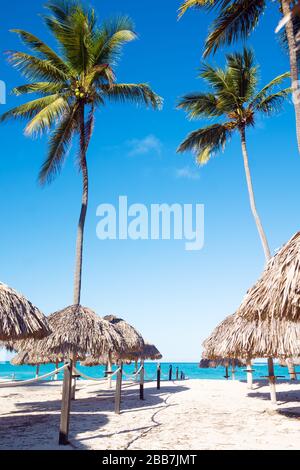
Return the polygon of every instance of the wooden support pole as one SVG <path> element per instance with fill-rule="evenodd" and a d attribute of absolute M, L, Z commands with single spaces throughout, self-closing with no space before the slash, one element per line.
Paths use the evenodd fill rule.
<path fill-rule="evenodd" d="M 141 361 L 141 365 L 140 380 L 140 400 L 144 400 L 144 376 L 145 372 L 144 367 L 144 361 Z"/>
<path fill-rule="evenodd" d="M 117 366 L 121 369 L 117 372 L 116 386 L 115 399 L 115 412 L 116 414 L 120 414 L 121 406 L 121 402 L 122 382 L 123 368 L 123 364 L 122 362 Z"/>
<path fill-rule="evenodd" d="M 158 363 L 157 368 L 157 390 L 160 390 L 161 386 L 161 367 L 160 363 Z"/>
<path fill-rule="evenodd" d="M 232 367 L 231 371 L 232 375 L 232 380 L 235 380 L 235 361 L 236 360 L 232 359 Z"/>
<path fill-rule="evenodd" d="M 137 383 L 138 379 L 138 373 L 137 375 L 138 369 L 138 362 L 139 361 L 135 360 L 135 373 L 134 371 L 135 375 L 135 380 Z"/>
<path fill-rule="evenodd" d="M 297 380 L 297 376 L 295 370 L 295 368 L 292 357 L 288 359 L 286 359 L 286 363 L 288 368 L 288 371 L 290 376 L 290 380 Z"/>
<path fill-rule="evenodd" d="M 172 365 L 170 365 L 169 368 L 169 381 L 172 381 L 172 376 L 173 370 L 172 369 Z"/>
<path fill-rule="evenodd" d="M 107 366 L 108 384 L 108 388 L 111 389 L 112 387 L 112 356 L 111 352 L 109 352 Z"/>
<path fill-rule="evenodd" d="M 226 365 L 225 368 L 225 376 L 224 376 L 226 379 L 227 381 L 229 378 L 228 365 Z"/>
<path fill-rule="evenodd" d="M 276 384 L 276 378 L 274 374 L 274 365 L 273 358 L 268 358 L 268 365 L 269 379 L 270 393 L 271 401 L 273 404 L 277 404 L 276 389 L 275 382 Z"/>
<path fill-rule="evenodd" d="M 36 378 L 40 377 L 39 376 L 40 369 L 40 365 L 38 364 L 36 367 Z"/>
<path fill-rule="evenodd" d="M 71 396 L 71 400 L 74 401 L 75 401 L 76 397 L 76 385 L 77 379 L 75 373 L 76 364 L 76 360 L 74 359 L 72 362 L 72 381 Z"/>
<path fill-rule="evenodd" d="M 57 370 L 59 365 L 59 361 L 57 360 L 56 359 L 55 368 Z M 57 381 L 58 379 L 58 373 L 56 373 L 54 377 L 54 380 Z"/>
<path fill-rule="evenodd" d="M 251 359 L 247 359 L 246 363 L 247 375 L 247 388 L 249 389 L 253 389 L 253 378 L 252 363 Z"/>
<path fill-rule="evenodd" d="M 177 366 L 176 371 L 176 381 L 180 380 L 179 379 L 179 369 Z"/>
<path fill-rule="evenodd" d="M 64 375 L 62 397 L 61 415 L 60 422 L 59 445 L 68 445 L 69 443 L 68 439 L 69 429 L 70 416 L 71 404 L 71 396 L 72 378 L 73 362 L 74 361 L 70 360 L 67 367 L 64 369 Z"/>

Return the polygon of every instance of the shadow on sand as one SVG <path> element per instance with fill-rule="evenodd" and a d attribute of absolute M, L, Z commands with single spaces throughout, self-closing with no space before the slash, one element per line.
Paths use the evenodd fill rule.
<path fill-rule="evenodd" d="M 34 448 L 57 448 L 56 438 L 59 428 L 61 404 L 61 400 L 34 401 L 34 389 L 31 402 L 15 403 L 16 410 L 0 416 L 0 449 L 15 449 L 14 441 L 19 449 L 21 445 L 25 449 L 31 449 L 34 436 Z M 76 448 L 76 435 L 99 430 L 99 434 L 87 438 L 81 437 L 78 441 L 80 448 L 84 447 L 83 441 L 104 437 L 101 431 L 109 421 L 108 413 L 114 412 L 114 390 L 94 390 L 88 391 L 89 397 L 80 397 L 81 390 L 85 390 L 81 381 L 76 400 L 72 401 L 71 410 L 70 438 Z M 155 386 L 145 388 L 145 401 L 139 400 L 139 390 L 130 388 L 126 384 L 122 392 L 121 414 L 152 409 L 155 413 L 161 408 L 165 407 L 165 396 L 188 390 L 184 385 L 173 386 L 163 385 L 160 391 Z M 149 426 L 121 430 L 118 434 L 137 431 L 144 432 Z M 106 438 L 111 435 L 105 433 Z"/>

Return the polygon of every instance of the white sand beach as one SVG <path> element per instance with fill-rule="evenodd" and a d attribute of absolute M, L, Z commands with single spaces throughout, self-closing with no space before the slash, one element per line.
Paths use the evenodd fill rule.
<path fill-rule="evenodd" d="M 254 390 L 248 391 L 245 383 L 234 381 L 202 380 L 189 380 L 181 382 L 164 382 L 160 391 L 156 390 L 155 383 L 146 383 L 144 403 L 139 400 L 138 386 L 126 384 L 123 391 L 122 412 L 120 416 L 114 414 L 114 404 L 113 391 L 100 390 L 100 383 L 84 381 L 78 383 L 77 399 L 72 404 L 72 412 L 70 428 L 70 439 L 71 445 L 60 449 L 168 450 L 267 449 L 299 449 L 300 435 L 300 383 L 284 382 L 277 385 L 278 397 L 278 405 L 276 409 L 270 404 L 268 387 L 265 383 L 255 384 Z M 61 383 L 53 382 L 18 388 L 0 388 L 0 449 L 59 449 L 57 444 L 61 399 Z"/>

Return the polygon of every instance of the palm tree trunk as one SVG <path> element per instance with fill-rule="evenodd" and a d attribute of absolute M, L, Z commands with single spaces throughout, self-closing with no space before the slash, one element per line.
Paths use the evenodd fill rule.
<path fill-rule="evenodd" d="M 253 187 L 249 163 L 246 141 L 245 129 L 244 127 L 240 129 L 241 136 L 242 152 L 244 161 L 244 165 L 247 183 L 252 213 L 256 224 L 257 228 L 262 244 L 265 255 L 266 263 L 271 259 L 271 254 L 265 233 L 259 216 L 257 211 L 256 206 Z M 276 401 L 275 378 L 274 373 L 274 365 L 273 358 L 268 358 L 269 381 L 271 393 L 271 399 L 274 404 Z"/>
<path fill-rule="evenodd" d="M 251 209 L 257 228 L 260 237 L 264 252 L 266 261 L 267 261 L 271 258 L 271 254 L 265 233 L 258 213 L 256 207 L 253 187 L 251 174 L 249 166 L 249 162 L 247 148 L 246 144 L 245 127 L 240 130 L 241 135 L 242 151 L 244 162 L 244 166 L 246 177 L 249 196 Z"/>
<path fill-rule="evenodd" d="M 88 172 L 86 156 L 87 147 L 86 143 L 85 126 L 85 115 L 84 104 L 82 104 L 80 111 L 81 116 L 80 131 L 80 163 L 82 175 L 83 188 L 82 189 L 82 200 L 80 216 L 79 220 L 77 233 L 76 256 L 76 263 L 74 283 L 74 305 L 79 305 L 81 298 L 82 270 L 83 250 L 84 234 L 84 230 L 87 211 L 88 203 L 88 191 L 89 187 L 88 183 Z"/>
<path fill-rule="evenodd" d="M 298 77 L 299 79 L 298 65 L 296 47 L 296 43 L 294 34 L 294 30 L 292 21 L 290 20 L 286 25 L 286 32 L 289 50 L 290 66 L 292 87 L 293 91 L 293 99 L 295 111 L 296 121 L 296 133 L 297 135 L 298 149 L 300 153 L 300 95 L 300 91 Z M 290 0 L 281 0 L 282 7 L 282 11 L 284 16 L 290 14 Z"/>

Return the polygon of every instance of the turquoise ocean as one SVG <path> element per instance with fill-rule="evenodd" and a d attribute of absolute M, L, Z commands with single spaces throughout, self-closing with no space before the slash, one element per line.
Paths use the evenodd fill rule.
<path fill-rule="evenodd" d="M 176 376 L 176 370 L 178 367 L 179 377 L 182 371 L 188 379 L 198 379 L 225 380 L 225 370 L 222 366 L 215 369 L 200 369 L 198 363 L 171 363 L 161 362 L 162 380 L 168 380 L 169 368 L 172 364 L 173 376 L 174 380 Z M 30 366 L 14 366 L 7 362 L 0 362 L 0 380 L 26 380 L 35 378 L 36 371 L 36 367 Z M 104 378 L 105 366 L 85 367 L 78 364 L 77 368 L 89 377 L 98 378 Z M 258 380 L 262 380 L 264 376 L 268 375 L 267 364 L 262 362 L 253 364 L 254 374 L 254 379 Z M 145 379 L 152 380 L 156 378 L 157 363 L 153 362 L 145 362 Z M 278 376 L 283 376 L 282 379 L 289 379 L 288 371 L 286 367 L 282 367 L 275 363 L 275 374 Z M 53 364 L 40 366 L 40 375 L 44 375 L 55 370 L 55 366 Z M 245 368 L 236 368 L 235 378 L 239 380 L 245 380 L 246 377 Z M 126 375 L 134 374 L 134 364 L 124 365 L 124 379 L 126 380 Z M 62 374 L 57 378 L 62 379 Z M 231 374 L 230 367 L 228 372 Z M 53 380 L 51 378 L 45 380 Z"/>

